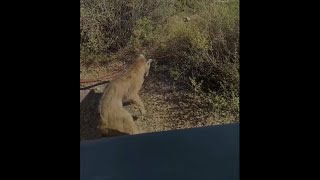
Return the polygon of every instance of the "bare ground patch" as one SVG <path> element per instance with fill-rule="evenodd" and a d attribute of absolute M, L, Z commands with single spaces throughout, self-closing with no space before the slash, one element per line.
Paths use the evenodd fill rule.
<path fill-rule="evenodd" d="M 231 115 L 220 116 L 200 97 L 187 90 L 183 85 L 178 84 L 167 75 L 158 73 L 154 74 L 151 70 L 149 77 L 146 77 L 142 88 L 139 94 L 146 108 L 147 112 L 145 115 L 140 115 L 138 110 L 132 105 L 124 106 L 134 117 L 139 128 L 144 132 L 153 132 L 206 126 L 218 124 L 225 124 L 234 122 L 238 122 L 240 121 Z M 80 140 L 101 138 L 97 128 L 99 119 L 98 109 L 98 104 L 106 83 L 101 85 L 93 87 L 91 92 L 83 101 L 80 105 Z M 120 62 L 117 62 L 105 67 L 81 68 L 80 77 L 84 79 L 94 79 L 114 72 L 118 72 L 126 65 Z M 87 87 L 95 83 L 85 85 Z"/>

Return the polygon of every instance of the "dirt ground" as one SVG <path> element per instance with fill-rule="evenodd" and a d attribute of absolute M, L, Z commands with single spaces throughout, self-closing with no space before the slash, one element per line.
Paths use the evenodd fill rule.
<path fill-rule="evenodd" d="M 144 104 L 147 111 L 146 115 L 140 115 L 138 110 L 132 104 L 124 107 L 132 114 L 134 118 L 137 117 L 136 122 L 140 130 L 144 132 L 155 132 L 176 129 L 181 129 L 206 126 L 231 123 L 240 121 L 231 116 L 227 116 L 222 118 L 217 116 L 213 109 L 207 104 L 203 103 L 201 97 L 196 96 L 190 91 L 186 90 L 185 86 L 178 84 L 167 75 L 165 74 L 155 73 L 150 70 L 149 76 L 145 78 L 145 81 L 139 94 Z M 80 104 L 80 140 L 97 139 L 101 137 L 97 128 L 99 119 L 98 108 L 99 100 L 107 83 L 100 84 L 91 88 L 86 88 L 92 90 Z M 106 67 L 100 67 L 82 68 L 80 72 L 80 79 L 92 79 L 117 72 L 126 67 L 126 65 L 118 62 Z M 89 83 L 87 84 L 81 84 L 80 89 L 91 86 L 99 83 Z"/>

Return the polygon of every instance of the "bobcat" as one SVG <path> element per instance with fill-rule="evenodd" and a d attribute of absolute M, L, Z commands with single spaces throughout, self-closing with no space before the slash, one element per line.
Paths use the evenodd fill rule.
<path fill-rule="evenodd" d="M 154 60 L 150 59 L 147 60 L 143 54 L 140 54 L 135 60 L 131 68 L 126 73 L 111 81 L 105 89 L 99 104 L 99 110 L 101 119 L 100 124 L 100 130 L 103 136 L 105 136 L 108 134 L 108 130 L 116 130 L 122 133 L 131 134 L 136 134 L 140 133 L 138 128 L 131 115 L 128 111 L 124 109 L 123 104 L 124 101 L 129 101 L 138 106 L 141 114 L 145 114 L 146 112 L 144 105 L 139 97 L 138 93 L 141 88 L 144 81 L 144 76 L 148 76 L 151 62 Z"/>

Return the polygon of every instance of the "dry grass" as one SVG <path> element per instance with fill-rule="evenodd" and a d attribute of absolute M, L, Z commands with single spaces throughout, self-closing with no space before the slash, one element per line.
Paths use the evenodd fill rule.
<path fill-rule="evenodd" d="M 173 82 L 183 86 L 185 92 L 195 99 L 200 98 L 203 104 L 208 104 L 205 111 L 215 115 L 208 120 L 203 117 L 203 121 L 209 121 L 219 122 L 223 119 L 239 120 L 239 55 L 239 0 L 220 1 L 204 0 L 130 0 L 126 1 L 118 0 L 80 0 L 81 4 L 80 27 L 80 61 L 82 70 L 81 77 L 89 78 L 91 76 L 97 77 L 117 71 L 113 64 L 127 64 L 134 53 L 134 47 L 145 47 L 147 50 L 146 57 L 157 59 L 151 68 L 151 72 L 158 76 L 165 74 Z M 183 96 L 174 90 L 172 94 Z"/>

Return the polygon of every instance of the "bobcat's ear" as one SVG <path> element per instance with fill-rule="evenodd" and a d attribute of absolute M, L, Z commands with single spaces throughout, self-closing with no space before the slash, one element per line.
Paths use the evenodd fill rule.
<path fill-rule="evenodd" d="M 146 61 L 146 67 L 145 65 L 146 70 L 145 68 L 146 72 L 145 76 L 147 77 L 149 73 L 150 65 L 150 64 L 153 60 L 152 59 L 148 59 L 147 63 Z"/>
<path fill-rule="evenodd" d="M 153 60 L 154 59 L 148 59 L 147 64 L 150 65 Z"/>

